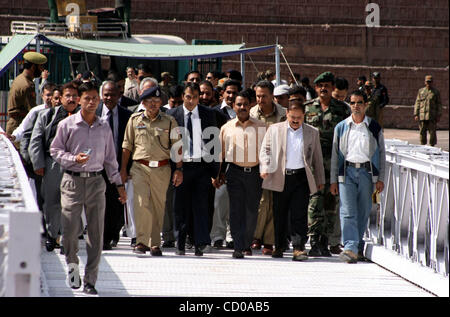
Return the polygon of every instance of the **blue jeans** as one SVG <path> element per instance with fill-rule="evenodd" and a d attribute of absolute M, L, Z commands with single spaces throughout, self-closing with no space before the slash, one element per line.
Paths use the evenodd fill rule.
<path fill-rule="evenodd" d="M 363 251 L 364 245 L 363 236 L 368 224 L 368 220 L 372 206 L 372 197 L 373 185 L 371 175 L 367 169 L 363 168 L 358 169 L 351 166 L 346 166 L 346 175 L 344 183 L 339 183 L 340 203 L 340 212 L 342 239 L 344 250 L 350 250 L 354 252 Z"/>

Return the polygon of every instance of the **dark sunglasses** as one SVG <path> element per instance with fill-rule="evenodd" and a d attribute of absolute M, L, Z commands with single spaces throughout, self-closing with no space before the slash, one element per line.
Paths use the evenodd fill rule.
<path fill-rule="evenodd" d="M 359 104 L 363 104 L 364 102 L 363 101 L 359 101 L 355 102 L 356 101 L 350 101 L 350 105 Z"/>

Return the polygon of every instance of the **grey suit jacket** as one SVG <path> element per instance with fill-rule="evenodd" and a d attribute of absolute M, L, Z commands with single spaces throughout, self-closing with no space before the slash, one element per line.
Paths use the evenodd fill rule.
<path fill-rule="evenodd" d="M 260 172 L 268 173 L 267 179 L 264 179 L 262 187 L 269 190 L 280 192 L 284 191 L 285 178 L 287 131 L 289 124 L 287 120 L 276 124 L 272 124 L 267 131 L 263 140 L 260 152 Z M 317 185 L 325 184 L 325 175 L 319 135 L 319 131 L 315 128 L 307 124 L 303 123 L 303 157 L 305 165 L 305 169 L 311 194 L 317 193 Z"/>
<path fill-rule="evenodd" d="M 38 116 L 34 125 L 33 130 L 28 148 L 29 153 L 31 162 L 33 165 L 33 169 L 37 170 L 45 167 L 45 158 L 47 150 L 46 146 L 50 137 L 52 122 L 55 120 L 58 109 L 62 106 L 58 106 L 58 107 L 46 109 L 39 112 Z"/>

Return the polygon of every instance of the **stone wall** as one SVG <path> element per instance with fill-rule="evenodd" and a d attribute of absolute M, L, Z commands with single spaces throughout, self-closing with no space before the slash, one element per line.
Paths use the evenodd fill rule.
<path fill-rule="evenodd" d="M 132 0 L 132 18 L 147 19 L 157 19 L 193 21 L 242 23 L 313 24 L 365 24 L 365 20 L 368 13 L 365 12 L 366 5 L 370 2 L 376 2 L 380 8 L 380 25 L 438 26 L 447 27 L 449 18 L 449 4 L 447 0 L 379 0 L 375 1 L 361 0 L 261 0 L 256 1 L 250 0 L 207 1 L 185 0 Z M 50 16 L 47 1 L 43 0 L 0 0 L 0 14 Z M 114 7 L 114 0 L 86 0 L 87 8 Z"/>

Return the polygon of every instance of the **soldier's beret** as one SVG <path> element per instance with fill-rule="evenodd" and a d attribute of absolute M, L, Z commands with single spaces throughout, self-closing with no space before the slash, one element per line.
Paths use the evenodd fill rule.
<path fill-rule="evenodd" d="M 140 102 L 141 102 L 145 99 L 152 97 L 161 97 L 161 94 L 159 86 L 154 86 L 156 87 L 152 87 L 144 91 L 140 97 Z"/>
<path fill-rule="evenodd" d="M 28 52 L 23 55 L 24 60 L 25 60 L 28 62 L 39 65 L 44 64 L 47 62 L 47 57 L 44 55 L 40 53 L 34 52 Z"/>
<path fill-rule="evenodd" d="M 334 75 L 330 72 L 325 72 L 316 77 L 315 81 L 314 79 L 314 84 L 316 84 L 322 82 L 330 82 L 334 83 L 335 79 Z"/>
<path fill-rule="evenodd" d="M 425 75 L 425 81 L 433 81 L 433 77 L 431 75 L 427 75 L 426 77 Z"/>

